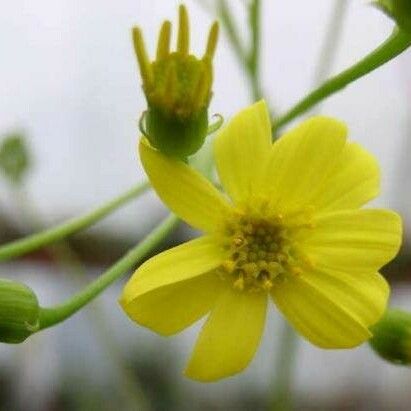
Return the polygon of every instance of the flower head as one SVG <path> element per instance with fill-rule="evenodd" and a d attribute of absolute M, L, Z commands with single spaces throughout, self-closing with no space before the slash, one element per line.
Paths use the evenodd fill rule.
<path fill-rule="evenodd" d="M 218 39 L 218 23 L 216 22 L 211 26 L 205 52 L 201 60 L 189 53 L 189 21 L 186 7 L 181 5 L 179 9 L 179 26 L 177 44 L 177 51 L 170 52 L 171 26 L 170 21 L 165 21 L 161 28 L 158 41 L 156 59 L 150 63 L 145 47 L 141 30 L 137 26 L 133 30 L 133 41 L 143 83 L 143 88 L 148 104 L 148 110 L 144 118 L 147 137 L 153 146 L 166 154 L 182 158 L 195 153 L 202 145 L 207 134 L 208 120 L 208 108 L 212 95 L 212 62 Z"/>
<path fill-rule="evenodd" d="M 401 241 L 401 219 L 395 212 L 381 209 L 359 209 L 362 205 L 376 196 L 379 190 L 379 170 L 375 159 L 359 145 L 348 141 L 346 126 L 339 121 L 325 117 L 314 117 L 304 122 L 272 144 L 269 116 L 265 103 L 261 101 L 237 114 L 216 138 L 214 147 L 216 164 L 220 180 L 228 196 L 221 193 L 205 178 L 185 163 L 168 158 L 153 148 L 143 139 L 140 144 L 141 160 L 153 186 L 162 200 L 187 223 L 205 232 L 204 236 L 171 249 L 154 257 L 141 266 L 126 285 L 121 300 L 122 306 L 131 319 L 163 335 L 175 334 L 208 314 L 186 370 L 186 376 L 207 382 L 234 374 L 245 368 L 255 354 L 263 331 L 268 300 L 272 301 L 298 332 L 315 345 L 325 348 L 351 348 L 371 338 L 369 327 L 379 320 L 385 309 L 390 287 L 377 271 L 397 254 Z"/>

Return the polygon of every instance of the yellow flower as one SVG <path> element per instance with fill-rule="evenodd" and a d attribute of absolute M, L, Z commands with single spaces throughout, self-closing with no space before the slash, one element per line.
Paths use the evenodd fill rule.
<path fill-rule="evenodd" d="M 268 300 L 272 301 L 297 331 L 312 343 L 323 348 L 352 348 L 371 338 L 369 328 L 384 314 L 390 287 L 377 271 L 397 254 L 401 241 L 401 220 L 397 214 L 387 209 L 358 209 L 378 194 L 380 181 L 377 161 L 358 144 L 346 141 L 347 129 L 341 122 L 327 117 L 314 117 L 288 132 L 272 145 L 269 116 L 265 103 L 261 101 L 242 111 L 217 135 L 214 147 L 217 170 L 228 199 L 199 173 L 183 162 L 169 158 L 152 148 L 144 140 L 140 144 L 141 160 L 152 184 L 161 198 L 175 213 L 192 226 L 204 231 L 205 235 L 157 255 L 142 265 L 128 282 L 121 298 L 121 305 L 131 319 L 163 335 L 175 334 L 209 313 L 185 372 L 191 378 L 202 381 L 210 381 L 229 376 L 243 370 L 254 356 L 263 332 Z"/>

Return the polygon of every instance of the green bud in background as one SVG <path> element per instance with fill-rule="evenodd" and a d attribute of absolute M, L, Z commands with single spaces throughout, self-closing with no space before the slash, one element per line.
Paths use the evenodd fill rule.
<path fill-rule="evenodd" d="M 164 22 L 161 28 L 158 41 L 156 59 L 152 62 L 148 59 L 141 30 L 137 27 L 133 29 L 133 41 L 142 79 L 142 85 L 147 101 L 148 108 L 141 120 L 140 127 L 152 146 L 167 155 L 184 159 L 198 151 L 202 146 L 207 135 L 208 125 L 208 108 L 212 95 L 212 62 L 218 39 L 218 25 L 215 21 L 210 30 L 205 52 L 201 60 L 189 53 L 189 21 L 186 9 L 182 4 L 179 9 L 179 24 L 177 44 L 177 51 L 170 52 L 171 25 L 169 21 Z"/>
<path fill-rule="evenodd" d="M 411 364 L 411 313 L 395 309 L 388 309 L 381 320 L 370 329 L 374 336 L 369 341 L 369 343 L 375 352 L 384 359 L 393 363 L 401 365 L 407 365 Z"/>
<path fill-rule="evenodd" d="M 0 279 L 0 342 L 13 344 L 22 342 L 33 333 L 37 331 L 39 327 L 39 306 L 37 298 L 31 289 L 24 284 L 3 279 Z"/>
<path fill-rule="evenodd" d="M 23 180 L 29 168 L 30 162 L 28 150 L 25 143 L 24 138 L 21 134 L 15 133 L 7 136 L 1 141 L 0 150 L 0 168 L 8 180 L 13 184 L 20 184 Z"/>
<path fill-rule="evenodd" d="M 401 29 L 411 34 L 411 0 L 376 0 L 373 4 L 394 20 Z"/>

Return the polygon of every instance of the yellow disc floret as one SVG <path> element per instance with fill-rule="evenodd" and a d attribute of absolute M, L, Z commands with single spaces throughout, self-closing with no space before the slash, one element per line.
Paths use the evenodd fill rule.
<path fill-rule="evenodd" d="M 239 290 L 256 291 L 268 291 L 273 287 L 276 281 L 282 281 L 288 275 L 297 275 L 302 271 L 301 266 L 309 264 L 308 260 L 300 255 L 297 244 L 293 243 L 289 227 L 283 220 L 283 215 L 267 216 L 259 213 L 255 214 L 247 212 L 235 217 L 227 223 L 224 235 L 224 247 L 229 250 L 229 258 L 223 264 L 221 268 L 222 277 L 232 282 L 234 287 Z M 297 223 L 297 227 L 310 227 L 310 223 L 301 221 L 301 216 L 292 220 Z M 294 232 L 296 228 L 294 224 L 293 228 Z"/>

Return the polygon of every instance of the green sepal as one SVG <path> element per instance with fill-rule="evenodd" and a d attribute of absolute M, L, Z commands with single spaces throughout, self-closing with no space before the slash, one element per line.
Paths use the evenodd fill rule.
<path fill-rule="evenodd" d="M 208 127 L 208 112 L 207 108 L 202 109 L 196 114 L 186 119 L 182 119 L 165 114 L 160 110 L 151 106 L 145 116 L 145 121 L 146 135 L 151 145 L 166 155 L 181 159 L 185 159 L 199 150 L 203 144 L 207 135 Z"/>
<path fill-rule="evenodd" d="M 411 364 L 411 313 L 395 309 L 389 309 L 380 321 L 371 328 L 373 336 L 369 341 L 370 345 L 377 354 L 386 360 L 395 364 L 403 365 L 407 365 Z"/>
<path fill-rule="evenodd" d="M 33 291 L 24 284 L 3 279 L 0 279 L 0 342 L 14 344 L 23 342 L 28 337 L 39 329 L 39 314 L 40 310 L 37 298 Z"/>

